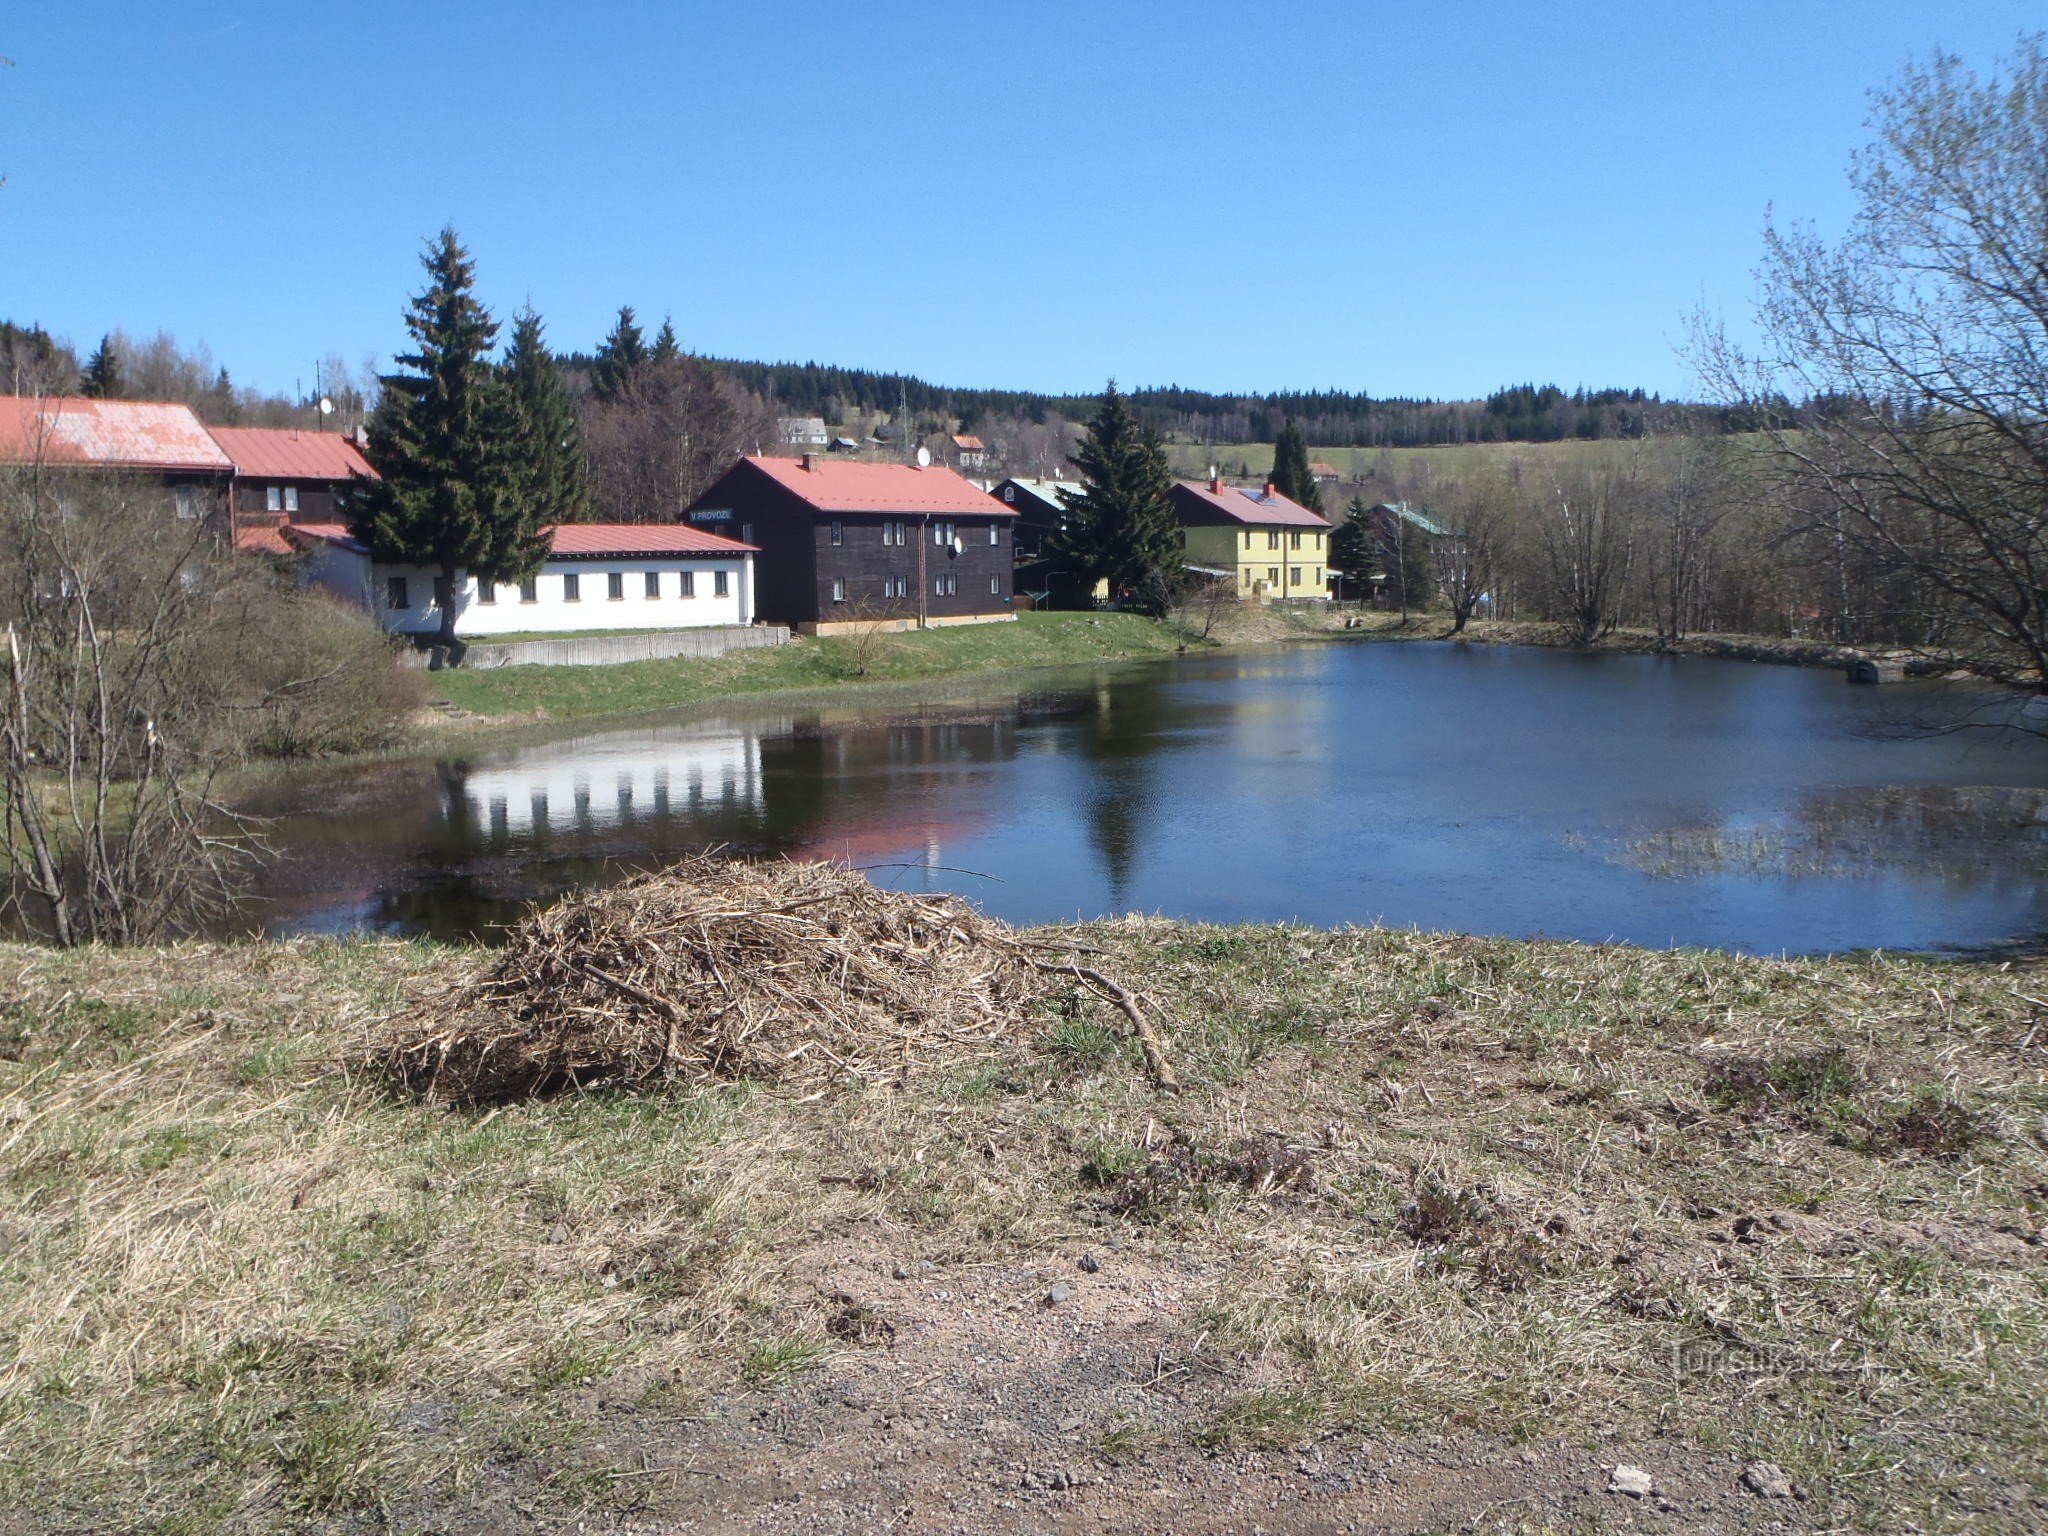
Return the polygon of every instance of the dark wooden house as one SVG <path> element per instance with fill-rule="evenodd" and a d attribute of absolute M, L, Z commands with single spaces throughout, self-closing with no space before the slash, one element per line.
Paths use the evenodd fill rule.
<path fill-rule="evenodd" d="M 756 545 L 757 614 L 768 622 L 788 624 L 809 633 L 828 633 L 878 624 L 907 629 L 1014 618 L 1012 546 L 1017 514 L 948 468 L 856 462 L 807 453 L 800 458 L 753 456 L 738 461 L 684 513 L 690 524 Z"/>
<path fill-rule="evenodd" d="M 286 522 L 304 524 L 345 522 L 347 499 L 355 484 L 375 474 L 356 442 L 343 434 L 293 429 L 215 427 L 210 432 L 233 466 L 233 507 L 237 528 L 273 526 Z"/>

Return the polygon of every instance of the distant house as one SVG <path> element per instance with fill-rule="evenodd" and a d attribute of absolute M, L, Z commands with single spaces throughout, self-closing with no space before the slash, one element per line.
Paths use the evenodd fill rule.
<path fill-rule="evenodd" d="M 843 436 L 836 436 L 828 445 L 829 451 L 837 453 L 856 453 L 860 451 L 861 444 L 855 439 Z"/>
<path fill-rule="evenodd" d="M 959 469 L 964 471 L 985 469 L 989 456 L 988 451 L 981 437 L 969 434 L 954 434 L 950 439 Z"/>
<path fill-rule="evenodd" d="M 1325 580 L 1330 522 L 1282 495 L 1270 482 L 1258 489 L 1230 486 L 1215 478 L 1205 482 L 1178 481 L 1171 494 L 1172 507 L 1181 526 L 1188 565 L 1203 574 L 1229 581 L 1240 599 L 1263 598 L 1328 599 Z"/>
<path fill-rule="evenodd" d="M 0 396 L 0 465 L 30 466 L 133 475 L 162 485 L 180 517 L 224 516 L 234 465 L 192 411 L 182 404 L 101 400 L 79 397 Z"/>
<path fill-rule="evenodd" d="M 231 511 L 238 547 L 282 554 L 290 547 L 277 530 L 286 522 L 335 523 L 344 520 L 350 491 L 376 475 L 354 439 L 337 433 L 283 429 L 216 427 L 210 434 L 232 464 Z"/>
<path fill-rule="evenodd" d="M 1325 461 L 1315 460 L 1310 462 L 1309 468 L 1312 478 L 1319 483 L 1336 483 L 1340 478 L 1339 470 Z"/>
<path fill-rule="evenodd" d="M 520 584 L 496 584 L 465 576 L 458 585 L 456 633 L 465 639 L 522 632 L 565 633 L 590 630 L 661 629 L 750 624 L 754 617 L 754 548 L 744 543 L 693 527 L 674 524 L 565 524 L 551 530 L 552 552 L 537 574 Z M 286 523 L 275 532 L 301 556 L 300 584 L 324 589 L 375 614 L 387 631 L 425 636 L 441 629 L 441 613 L 435 601 L 435 571 L 429 567 L 374 561 L 341 523 Z"/>
<path fill-rule="evenodd" d="M 1080 482 L 1014 477 L 1000 481 L 989 493 L 1018 514 L 1015 537 L 1015 562 L 1021 567 L 1044 559 L 1047 543 L 1064 521 L 1065 511 L 1058 493 L 1081 494 Z"/>
<path fill-rule="evenodd" d="M 778 423 L 783 443 L 787 446 L 798 447 L 814 447 L 827 445 L 832 438 L 822 417 L 804 418 L 781 418 Z"/>
<path fill-rule="evenodd" d="M 695 527 L 738 532 L 742 541 L 759 546 L 759 612 L 764 619 L 816 633 L 830 633 L 880 624 L 895 628 L 933 627 L 1013 618 L 1012 534 L 1017 516 L 949 468 L 854 462 L 806 453 L 800 460 L 753 456 L 740 460 L 694 502 L 684 518 Z"/>
<path fill-rule="evenodd" d="M 1417 555 L 1427 556 L 1432 548 L 1443 541 L 1459 537 L 1424 508 L 1406 501 L 1376 504 L 1366 513 L 1366 524 L 1381 572 L 1387 573 L 1387 578 L 1373 577 L 1380 596 L 1391 603 L 1397 595 L 1403 607 L 1428 595 L 1402 591 L 1398 584 L 1403 573 L 1412 569 Z"/>

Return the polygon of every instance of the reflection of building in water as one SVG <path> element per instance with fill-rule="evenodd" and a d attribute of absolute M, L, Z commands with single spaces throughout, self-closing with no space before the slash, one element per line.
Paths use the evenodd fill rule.
<path fill-rule="evenodd" d="M 505 765 L 474 770 L 459 782 L 460 796 L 477 825 L 492 837 L 604 828 L 644 819 L 694 815 L 709 810 L 759 809 L 763 802 L 760 743 L 755 734 L 737 732 L 711 735 L 634 734 L 617 748 L 589 740 L 565 742 L 527 752 Z"/>

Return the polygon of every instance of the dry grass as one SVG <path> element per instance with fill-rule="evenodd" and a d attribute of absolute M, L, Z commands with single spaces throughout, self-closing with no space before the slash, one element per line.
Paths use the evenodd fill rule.
<path fill-rule="evenodd" d="M 1189 1356 L 1260 1383 L 1206 1414 L 1119 1427 L 1134 1456 L 1159 1443 L 1237 1446 L 1450 1429 L 1585 1441 L 1638 1432 L 1781 1462 L 1813 1495 L 1801 1519 L 1842 1526 L 2025 1530 L 2024 1513 L 1971 1511 L 1983 1481 L 2040 1480 L 2048 1453 L 2047 996 L 2027 973 L 1874 958 L 1810 964 L 1393 933 L 1214 928 L 1132 921 L 1085 929 L 1102 962 L 1170 1005 L 1186 1093 L 1154 1092 L 1117 1015 L 1079 988 L 1045 997 L 1026 1036 L 902 1085 L 715 1085 L 449 1109 L 394 1097 L 344 1065 L 413 990 L 476 963 L 423 945 L 315 943 L 72 955 L 0 948 L 0 1510 L 38 1510 L 37 1524 L 186 1531 L 379 1517 L 419 1525 L 512 1477 L 543 1507 L 605 1510 L 629 1484 L 589 1471 L 604 1422 L 672 1423 L 791 1380 L 880 1326 L 787 1292 L 786 1258 L 822 1232 L 869 1234 L 941 1258 L 1030 1260 L 1080 1228 L 1202 1273 L 1207 1310 L 1190 1325 Z"/>

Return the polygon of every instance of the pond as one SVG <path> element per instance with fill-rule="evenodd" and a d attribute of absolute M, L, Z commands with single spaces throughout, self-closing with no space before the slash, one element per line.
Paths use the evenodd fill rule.
<path fill-rule="evenodd" d="M 1959 683 L 1853 688 L 1837 672 L 1714 661 L 1415 643 L 1314 646 L 1032 675 L 929 702 L 745 711 L 478 749 L 464 757 L 294 777 L 263 799 L 282 857 L 251 910 L 266 932 L 486 935 L 530 901 L 704 848 L 857 862 L 887 885 L 960 891 L 1002 918 L 1033 923 L 1135 910 L 1219 922 L 1293 920 L 1801 953 L 1863 948 L 1980 949 L 2027 943 L 2048 932 L 2048 740 L 2004 730 L 1929 731 L 1983 705 L 1986 691 Z"/>

